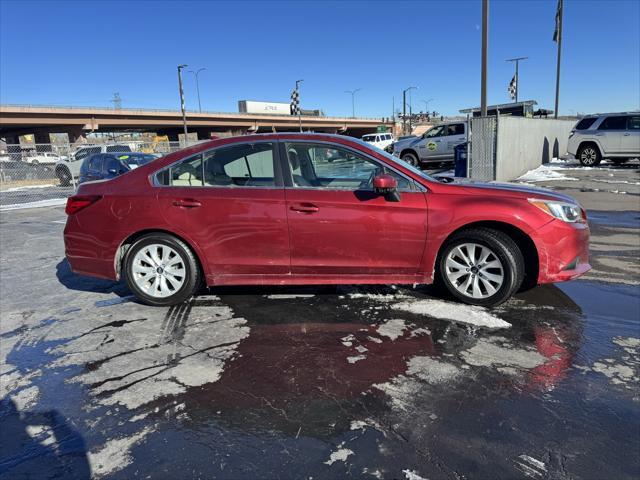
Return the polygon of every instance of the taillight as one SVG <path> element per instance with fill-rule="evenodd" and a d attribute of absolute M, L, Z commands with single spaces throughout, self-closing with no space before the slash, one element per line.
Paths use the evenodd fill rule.
<path fill-rule="evenodd" d="M 76 195 L 68 198 L 65 210 L 66 215 L 72 215 L 89 206 L 98 201 L 103 196 L 95 195 Z"/>

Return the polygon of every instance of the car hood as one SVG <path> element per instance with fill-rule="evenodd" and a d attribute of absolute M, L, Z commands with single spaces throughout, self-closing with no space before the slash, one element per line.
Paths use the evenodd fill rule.
<path fill-rule="evenodd" d="M 571 203 L 578 204 L 576 200 L 570 196 L 553 191 L 549 189 L 538 187 L 533 187 L 525 185 L 513 183 L 487 182 L 461 179 L 449 184 L 454 186 L 463 187 L 466 193 L 475 193 L 481 195 L 493 194 L 494 195 L 519 196 L 528 198 L 537 197 L 543 197 Z"/>

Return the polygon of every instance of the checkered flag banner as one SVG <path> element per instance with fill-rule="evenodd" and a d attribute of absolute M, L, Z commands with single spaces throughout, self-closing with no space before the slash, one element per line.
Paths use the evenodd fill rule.
<path fill-rule="evenodd" d="M 515 101 L 516 97 L 517 87 L 518 89 L 517 82 L 515 74 L 508 87 L 508 90 L 510 98 Z"/>
<path fill-rule="evenodd" d="M 297 88 L 292 91 L 291 95 L 290 110 L 291 115 L 300 115 L 299 98 L 299 93 L 297 89 Z"/>

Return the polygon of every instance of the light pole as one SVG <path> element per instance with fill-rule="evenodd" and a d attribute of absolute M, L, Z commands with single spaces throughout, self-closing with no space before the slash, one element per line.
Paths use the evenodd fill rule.
<path fill-rule="evenodd" d="M 181 104 L 181 109 L 183 121 L 183 125 L 185 140 L 185 147 L 186 145 L 188 132 L 187 131 L 187 127 L 185 107 L 184 94 L 182 80 L 182 69 L 186 68 L 189 65 L 183 64 L 177 66 L 178 73 L 179 87 L 180 100 Z"/>
<path fill-rule="evenodd" d="M 194 74 L 196 79 L 197 95 L 198 99 L 199 113 L 203 112 L 202 111 L 201 108 L 201 104 L 199 86 L 199 73 L 204 70 L 206 70 L 205 66 L 201 68 L 196 71 L 189 71 L 189 72 Z"/>
<path fill-rule="evenodd" d="M 407 133 L 406 128 L 406 92 L 413 90 L 411 89 L 416 89 L 419 87 L 411 86 L 403 90 L 403 132 L 406 136 Z M 409 121 L 409 129 L 411 129 L 411 118 Z M 410 106 L 410 112 L 411 110 L 411 104 Z"/>
<path fill-rule="evenodd" d="M 427 100 L 423 100 L 421 101 L 425 103 L 425 113 L 428 117 L 429 115 L 428 108 L 428 104 L 435 99 L 431 98 Z"/>
<path fill-rule="evenodd" d="M 345 93 L 351 94 L 352 100 L 352 118 L 355 118 L 355 103 L 354 96 L 355 98 L 355 93 L 361 90 L 362 90 L 362 88 L 358 88 L 354 90 L 346 90 Z"/>
<path fill-rule="evenodd" d="M 507 59 L 506 62 L 515 62 L 515 100 L 516 104 L 518 102 L 519 80 L 519 61 L 528 59 L 528 57 L 516 57 L 518 58 Z"/>

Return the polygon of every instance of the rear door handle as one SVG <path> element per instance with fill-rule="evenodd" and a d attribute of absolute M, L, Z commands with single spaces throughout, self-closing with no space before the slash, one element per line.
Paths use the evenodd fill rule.
<path fill-rule="evenodd" d="M 623 136 L 629 136 L 632 134 L 628 133 L 624 133 Z"/>
<path fill-rule="evenodd" d="M 187 199 L 183 199 L 181 200 L 174 200 L 173 203 L 174 206 L 186 208 L 196 208 L 201 206 L 202 205 L 200 201 Z"/>
<path fill-rule="evenodd" d="M 319 211 L 318 207 L 311 203 L 302 203 L 300 204 L 292 205 L 290 208 L 291 210 L 304 213 L 314 213 Z"/>

